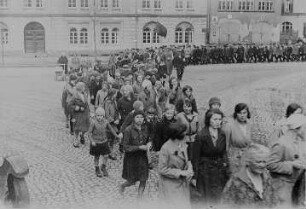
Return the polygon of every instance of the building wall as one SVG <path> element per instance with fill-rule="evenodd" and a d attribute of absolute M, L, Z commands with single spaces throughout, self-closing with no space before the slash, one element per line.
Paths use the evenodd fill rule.
<path fill-rule="evenodd" d="M 281 10 L 282 6 L 281 1 L 277 0 L 273 0 L 273 5 L 271 11 L 261 11 L 258 9 L 260 0 L 254 0 L 252 9 L 248 11 L 243 11 L 239 9 L 239 0 L 232 0 L 232 9 L 225 11 L 219 9 L 219 1 L 210 0 L 210 12 L 211 10 L 210 17 L 211 21 L 210 30 L 210 42 L 223 44 L 224 43 L 246 43 L 267 44 L 271 43 L 278 42 L 280 37 L 280 26 Z"/>
<path fill-rule="evenodd" d="M 8 44 L 4 44 L 6 54 L 25 54 L 25 26 L 31 22 L 36 22 L 41 24 L 45 31 L 45 53 L 50 54 L 57 54 L 62 51 L 68 52 L 87 53 L 91 53 L 95 50 L 99 53 L 138 47 L 139 48 L 175 44 L 175 29 L 178 24 L 182 22 L 187 22 L 191 24 L 193 28 L 193 43 L 197 45 L 206 44 L 205 33 L 207 25 L 207 5 L 206 0 L 193 0 L 193 8 L 187 8 L 187 0 L 183 0 L 183 8 L 175 9 L 175 0 L 161 0 L 161 8 L 154 9 L 154 0 L 150 0 L 150 8 L 142 8 L 142 0 L 119 0 L 120 7 L 115 9 L 110 7 L 101 9 L 99 6 L 100 0 L 89 0 L 89 4 L 88 8 L 80 8 L 80 0 L 77 0 L 77 8 L 68 8 L 68 0 L 43 0 L 43 8 L 25 8 L 22 0 L 8 0 L 8 6 L 5 8 L 0 8 L 0 27 L 7 27 L 9 34 Z M 143 44 L 143 29 L 145 25 L 151 21 L 158 22 L 167 27 L 167 34 L 166 38 L 160 37 L 160 43 L 154 44 Z M 85 27 L 88 31 L 88 44 L 70 44 L 69 36 L 71 26 L 80 30 Z M 101 44 L 101 28 L 107 28 L 111 29 L 115 27 L 119 29 L 118 44 Z"/>
<path fill-rule="evenodd" d="M 284 12 L 281 18 L 282 23 L 284 22 L 288 22 L 292 24 L 292 30 L 297 33 L 298 39 L 301 39 L 305 41 L 306 43 L 306 1 L 304 0 L 293 0 L 295 1 L 291 1 L 292 5 L 292 10 L 291 10 L 288 12 Z M 284 0 L 284 4 L 286 1 L 288 0 Z"/>

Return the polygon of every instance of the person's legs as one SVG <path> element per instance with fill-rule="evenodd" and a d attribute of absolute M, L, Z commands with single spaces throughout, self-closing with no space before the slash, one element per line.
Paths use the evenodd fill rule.
<path fill-rule="evenodd" d="M 122 196 L 124 192 L 126 187 L 127 187 L 131 186 L 135 184 L 135 182 L 125 181 L 127 182 L 125 182 L 119 186 L 119 192 Z"/>
<path fill-rule="evenodd" d="M 139 187 L 138 190 L 138 197 L 140 200 L 143 196 L 144 191 L 146 186 L 146 181 L 140 181 Z"/>
<path fill-rule="evenodd" d="M 109 176 L 108 172 L 106 168 L 107 163 L 108 159 L 108 155 L 104 155 L 102 156 L 101 157 L 102 164 L 101 165 L 101 170 L 104 176 L 107 177 Z"/>
<path fill-rule="evenodd" d="M 79 137 L 80 139 L 80 134 L 82 133 L 79 132 L 75 132 L 75 134 L 73 135 L 75 135 L 73 143 L 73 146 L 77 148 L 78 147 L 80 146 L 80 141 Z"/>
<path fill-rule="evenodd" d="M 99 158 L 100 156 L 99 155 L 95 155 L 94 158 L 95 174 L 96 172 L 97 177 L 102 177 L 102 175 L 101 171 L 99 167 Z"/>

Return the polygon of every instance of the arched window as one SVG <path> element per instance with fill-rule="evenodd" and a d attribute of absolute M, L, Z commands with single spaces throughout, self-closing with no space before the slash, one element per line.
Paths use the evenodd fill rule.
<path fill-rule="evenodd" d="M 175 43 L 183 43 L 183 32 L 181 28 L 177 28 L 175 31 Z"/>
<path fill-rule="evenodd" d="M 191 28 L 187 28 L 185 31 L 185 43 L 192 43 L 193 41 L 193 32 Z"/>
<path fill-rule="evenodd" d="M 153 38 L 152 43 L 160 43 L 159 35 L 158 35 L 156 30 L 157 29 L 153 30 Z"/>
<path fill-rule="evenodd" d="M 80 44 L 88 44 L 88 32 L 86 28 L 82 28 L 80 31 Z"/>
<path fill-rule="evenodd" d="M 70 44 L 78 44 L 78 36 L 77 29 L 75 28 L 71 28 L 70 31 Z"/>
<path fill-rule="evenodd" d="M 144 28 L 143 33 L 143 43 L 150 43 L 151 41 L 151 32 L 150 28 Z"/>
<path fill-rule="evenodd" d="M 290 22 L 283 22 L 282 25 L 282 32 L 292 32 L 292 23 Z"/>
<path fill-rule="evenodd" d="M 101 44 L 108 44 L 109 42 L 109 30 L 107 28 L 103 28 L 101 31 Z"/>
<path fill-rule="evenodd" d="M 112 44 L 117 44 L 118 42 L 118 35 L 119 29 L 118 28 L 114 28 L 112 31 L 112 36 L 111 34 L 112 38 Z"/>

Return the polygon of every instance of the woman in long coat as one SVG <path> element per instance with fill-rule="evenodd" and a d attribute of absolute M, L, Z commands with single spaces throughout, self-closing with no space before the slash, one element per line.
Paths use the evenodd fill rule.
<path fill-rule="evenodd" d="M 119 191 L 122 196 L 125 188 L 135 184 L 138 181 L 140 181 L 138 192 L 138 198 L 142 198 L 144 190 L 146 185 L 146 181 L 148 180 L 149 170 L 149 165 L 147 155 L 147 151 L 148 147 L 149 139 L 147 128 L 144 124 L 144 118 L 145 116 L 143 111 L 135 111 L 133 115 L 134 120 L 133 124 L 127 127 L 124 132 L 122 145 L 125 152 L 123 164 L 122 178 L 127 181 L 120 185 L 120 189 Z"/>
<path fill-rule="evenodd" d="M 214 109 L 207 113 L 205 120 L 205 126 L 196 136 L 193 148 L 193 154 L 192 161 L 194 169 L 195 174 L 192 183 L 196 185 L 197 190 L 201 193 L 202 196 L 200 202 L 204 204 L 205 203 L 209 203 L 218 204 L 220 200 L 223 189 L 228 179 L 228 162 L 226 150 L 226 140 L 224 132 L 221 129 L 221 125 L 223 114 L 220 110 Z"/>
<path fill-rule="evenodd" d="M 90 123 L 90 111 L 88 101 L 88 95 L 86 95 L 85 90 L 85 83 L 79 81 L 76 85 L 76 92 L 70 102 L 69 105 L 71 112 L 71 116 L 73 124 L 74 122 L 74 127 L 75 139 L 73 145 L 75 147 L 79 147 L 80 140 L 83 145 L 84 143 L 84 133 L 88 131 Z"/>
<path fill-rule="evenodd" d="M 190 201 L 190 192 L 189 187 L 190 181 L 193 175 L 193 169 L 190 161 L 187 154 L 187 146 L 185 142 L 185 132 L 187 128 L 186 124 L 177 123 L 171 125 L 169 129 L 169 134 L 170 138 L 162 147 L 159 156 L 159 172 L 160 176 L 159 187 L 159 195 L 165 208 L 173 208 L 177 209 L 182 208 L 186 209 L 191 208 Z"/>

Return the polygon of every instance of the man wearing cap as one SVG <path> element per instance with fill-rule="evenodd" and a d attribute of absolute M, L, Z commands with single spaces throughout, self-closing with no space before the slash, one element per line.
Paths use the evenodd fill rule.
<path fill-rule="evenodd" d="M 305 143 L 304 145 L 305 137 L 306 117 L 301 114 L 293 114 L 288 118 L 287 122 L 288 130 L 278 141 L 273 144 L 271 148 L 271 152 L 268 160 L 267 167 L 270 171 L 273 178 L 272 183 L 275 190 L 276 198 L 278 204 L 286 206 L 291 206 L 292 202 L 292 190 L 295 183 L 297 179 L 301 173 L 306 167 L 305 158 Z"/>

